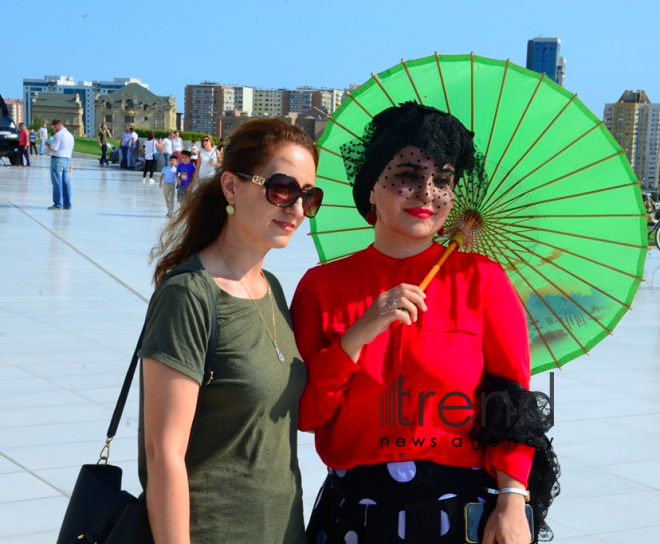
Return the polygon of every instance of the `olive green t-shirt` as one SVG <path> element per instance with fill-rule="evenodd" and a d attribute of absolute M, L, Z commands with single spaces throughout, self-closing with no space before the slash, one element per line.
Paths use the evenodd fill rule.
<path fill-rule="evenodd" d="M 98 135 L 98 137 L 100 140 L 101 145 L 107 145 L 107 131 L 99 130 Z"/>
<path fill-rule="evenodd" d="M 213 379 L 206 390 L 189 445 L 186 460 L 190 487 L 191 539 L 193 544 L 246 543 L 272 544 L 305 542 L 300 471 L 297 460 L 297 433 L 298 403 L 306 382 L 306 370 L 297 349 L 291 327 L 289 312 L 280 284 L 272 274 L 264 272 L 272 290 L 276 322 L 277 343 L 286 360 L 281 362 L 252 301 L 233 297 L 219 288 L 205 270 L 204 275 L 214 288 L 218 317 L 218 340 L 212 365 Z M 139 357 L 154 359 L 201 383 L 212 317 L 208 289 L 203 279 L 194 274 L 181 274 L 166 281 L 150 301 L 147 317 L 147 326 Z M 144 445 L 143 388 L 141 373 L 140 392 L 139 456 L 138 461 L 141 484 L 146 489 L 147 474 Z M 267 296 L 255 301 L 272 335 L 272 314 L 270 300 Z M 204 269 L 196 254 L 181 266 L 190 270 Z"/>

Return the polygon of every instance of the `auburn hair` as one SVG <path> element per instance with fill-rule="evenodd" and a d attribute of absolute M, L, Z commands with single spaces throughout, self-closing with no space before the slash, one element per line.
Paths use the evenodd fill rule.
<path fill-rule="evenodd" d="M 282 146 L 292 144 L 308 149 L 317 167 L 319 158 L 316 146 L 307 134 L 297 127 L 279 118 L 262 118 L 249 121 L 236 128 L 225 147 L 222 168 L 209 180 L 201 183 L 185 201 L 176 217 L 166 225 L 160 235 L 159 242 L 150 252 L 150 262 L 156 261 L 153 280 L 156 287 L 160 284 L 168 272 L 180 265 L 195 253 L 207 247 L 216 240 L 225 226 L 227 219 L 226 207 L 228 203 L 223 191 L 220 179 L 223 171 L 238 172 L 250 172 L 268 163 Z M 245 183 L 251 182 L 240 179 Z"/>

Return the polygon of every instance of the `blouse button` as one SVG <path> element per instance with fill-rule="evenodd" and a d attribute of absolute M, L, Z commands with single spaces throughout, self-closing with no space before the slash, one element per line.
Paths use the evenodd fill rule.
<path fill-rule="evenodd" d="M 404 456 L 403 452 L 402 454 L 401 452 L 399 455 L 399 458 L 403 458 Z"/>
<path fill-rule="evenodd" d="M 403 266 L 404 262 L 402 261 L 398 261 L 398 265 L 401 266 Z"/>
<path fill-rule="evenodd" d="M 409 415 L 408 417 L 407 415 L 403 417 L 404 421 L 409 421 L 410 417 L 409 419 Z"/>

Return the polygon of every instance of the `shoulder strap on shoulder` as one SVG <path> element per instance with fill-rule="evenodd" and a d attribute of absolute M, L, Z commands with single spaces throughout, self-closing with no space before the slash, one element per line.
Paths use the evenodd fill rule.
<path fill-rule="evenodd" d="M 167 274 L 165 280 L 184 273 L 191 273 L 196 274 L 203 279 L 208 289 L 212 312 L 211 331 L 205 361 L 204 375 L 198 396 L 195 415 L 191 431 L 191 435 L 194 430 L 196 417 L 207 385 L 209 381 L 210 369 L 217 342 L 217 309 L 213 289 L 200 270 L 175 270 Z M 107 443 L 114 437 L 117 431 L 139 360 L 137 355 L 143 340 L 146 328 L 146 318 L 123 384 L 121 390 L 107 433 Z M 156 293 L 163 285 L 164 280 L 156 290 Z"/>

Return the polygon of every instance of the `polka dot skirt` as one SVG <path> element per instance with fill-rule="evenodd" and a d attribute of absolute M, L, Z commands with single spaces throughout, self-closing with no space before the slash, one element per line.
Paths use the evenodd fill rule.
<path fill-rule="evenodd" d="M 329 474 L 317 497 L 307 531 L 308 544 L 380 544 L 399 543 L 428 544 L 461 544 L 465 543 L 464 505 L 469 502 L 494 501 L 484 491 L 484 487 L 497 487 L 485 470 L 441 465 L 427 461 L 407 461 L 356 467 L 350 470 L 329 470 Z"/>

